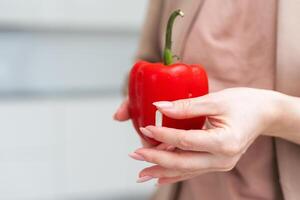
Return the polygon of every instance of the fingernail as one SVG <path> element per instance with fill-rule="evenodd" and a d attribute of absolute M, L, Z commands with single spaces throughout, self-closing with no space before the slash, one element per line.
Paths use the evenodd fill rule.
<path fill-rule="evenodd" d="M 129 156 L 134 159 L 137 160 L 141 161 L 145 161 L 144 157 L 134 152 L 135 153 L 130 153 Z"/>
<path fill-rule="evenodd" d="M 149 176 L 144 176 L 139 178 L 138 178 L 136 182 L 139 183 L 141 183 L 146 182 L 153 179 L 153 177 Z"/>
<path fill-rule="evenodd" d="M 140 130 L 144 135 L 150 138 L 153 138 L 153 133 L 147 129 L 142 127 L 141 126 Z"/>
<path fill-rule="evenodd" d="M 153 105 L 159 108 L 169 108 L 173 107 L 173 103 L 168 101 L 162 101 L 158 102 L 154 102 Z"/>

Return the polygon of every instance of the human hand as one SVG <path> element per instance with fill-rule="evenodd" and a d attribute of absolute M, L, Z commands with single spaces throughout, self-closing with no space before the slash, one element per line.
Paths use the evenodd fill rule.
<path fill-rule="evenodd" d="M 229 171 L 234 167 L 242 155 L 259 135 L 264 134 L 269 131 L 276 121 L 278 116 L 277 93 L 273 91 L 245 88 L 234 88 L 228 89 L 201 97 L 170 102 L 157 102 L 153 104 L 165 115 L 172 118 L 180 119 L 191 118 L 204 115 L 207 116 L 209 127 L 205 130 L 181 130 L 162 127 L 149 126 L 141 129 L 144 134 L 159 141 L 177 147 L 173 152 L 149 148 L 141 148 L 134 152 L 139 156 L 139 160 L 143 160 L 157 165 L 145 169 L 140 172 L 138 182 L 143 182 L 154 178 L 158 178 L 158 184 L 172 183 L 192 178 L 201 174 L 214 171 Z"/>

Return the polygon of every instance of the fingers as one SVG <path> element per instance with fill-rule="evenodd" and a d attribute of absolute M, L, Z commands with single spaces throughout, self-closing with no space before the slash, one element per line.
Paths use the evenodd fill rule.
<path fill-rule="evenodd" d="M 115 113 L 113 118 L 118 121 L 125 121 L 130 119 L 129 112 L 129 101 L 127 97 L 123 102 L 118 109 L 116 113 Z"/>
<path fill-rule="evenodd" d="M 207 116 L 218 115 L 220 111 L 218 107 L 220 106 L 216 104 L 212 95 L 206 95 L 204 96 L 195 98 L 185 99 L 174 101 L 173 102 L 165 101 L 157 102 L 153 103 L 157 108 L 160 111 L 167 116 L 171 118 L 177 119 L 181 119 L 192 118 L 202 116 Z"/>
<path fill-rule="evenodd" d="M 172 177 L 168 178 L 170 177 L 159 178 L 158 181 L 158 185 L 172 184 L 175 183 L 190 179 L 191 179 L 197 176 L 203 174 L 201 173 L 198 174 L 186 175 L 176 177 Z"/>
<path fill-rule="evenodd" d="M 134 155 L 138 155 L 140 160 L 146 161 L 155 164 L 159 165 L 162 167 L 181 171 L 185 172 L 189 172 L 201 169 L 215 168 L 215 157 L 208 153 L 196 152 L 174 151 L 175 152 L 167 151 L 163 151 L 151 148 L 152 149 L 141 148 L 143 149 L 139 149 L 133 153 Z M 132 155 L 131 153 L 130 155 L 135 159 Z"/>
<path fill-rule="evenodd" d="M 183 172 L 179 170 L 170 169 L 162 167 L 158 165 L 155 165 L 144 169 L 139 173 L 139 177 L 138 182 L 145 182 L 154 179 L 158 179 L 158 183 L 159 185 L 173 183 L 189 179 L 211 171 L 211 170 L 201 170 L 193 172 Z M 142 180 L 144 181 L 139 181 Z"/>
<path fill-rule="evenodd" d="M 168 144 L 162 143 L 160 144 L 154 148 L 158 150 L 160 150 L 173 151 L 177 148 L 173 146 Z"/>
<path fill-rule="evenodd" d="M 159 178 L 166 177 L 168 178 L 182 176 L 182 175 L 187 173 L 188 172 L 183 172 L 178 170 L 165 168 L 161 166 L 157 165 L 155 165 L 144 169 L 139 173 L 139 177 L 146 177 Z"/>
<path fill-rule="evenodd" d="M 142 161 L 146 161 L 157 165 L 149 167 L 142 170 L 139 174 L 139 178 L 137 182 L 139 183 L 151 180 L 151 179 L 155 178 L 159 179 L 158 183 L 163 184 L 172 183 L 192 178 L 201 174 L 213 171 L 230 171 L 236 164 L 241 156 L 228 157 L 224 156 L 219 156 L 207 153 L 201 152 L 194 152 L 188 151 L 176 150 L 172 152 L 159 150 L 153 148 L 149 149 L 142 148 L 129 155 L 136 160 Z"/>
<path fill-rule="evenodd" d="M 194 151 L 202 151 L 214 153 L 219 151 L 220 140 L 219 135 L 221 135 L 217 133 L 218 129 L 210 130 L 184 130 L 162 127 L 148 126 L 140 129 L 143 134 L 158 141 L 174 146 L 183 150 Z"/>

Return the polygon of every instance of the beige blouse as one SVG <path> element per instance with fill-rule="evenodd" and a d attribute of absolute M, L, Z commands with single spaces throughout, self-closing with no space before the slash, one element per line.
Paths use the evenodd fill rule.
<path fill-rule="evenodd" d="M 259 0 L 184 0 L 151 0 L 147 17 L 138 52 L 138 58 L 146 59 L 150 61 L 160 61 L 164 40 L 164 32 L 167 18 L 172 11 L 179 8 L 185 12 L 185 18 L 176 21 L 173 38 L 174 43 L 173 47 L 174 53 L 182 57 L 182 62 L 189 63 L 199 63 L 205 66 L 209 76 L 210 92 L 221 90 L 225 88 L 241 86 L 276 90 L 291 95 L 300 96 L 300 40 L 296 40 L 300 37 L 300 27 L 299 23 L 300 15 L 300 2 L 295 1 Z M 240 160 L 234 169 L 229 172 L 209 173 L 176 185 L 160 188 L 155 199 L 203 200 L 278 199 L 300 199 L 300 146 L 280 139 L 274 139 L 270 137 L 259 137 L 250 147 Z"/>

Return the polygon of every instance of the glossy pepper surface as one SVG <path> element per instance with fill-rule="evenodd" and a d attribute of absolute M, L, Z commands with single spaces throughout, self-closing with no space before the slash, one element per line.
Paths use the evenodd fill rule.
<path fill-rule="evenodd" d="M 151 63 L 144 61 L 138 61 L 133 67 L 130 73 L 129 82 L 129 112 L 134 126 L 139 135 L 152 145 L 156 145 L 160 143 L 145 136 L 140 132 L 139 128 L 151 125 L 155 125 L 157 108 L 152 103 L 159 101 L 171 101 L 202 96 L 208 94 L 208 82 L 207 75 L 203 67 L 197 64 L 190 65 L 182 63 L 173 64 L 173 56 L 171 50 L 172 29 L 176 16 L 183 16 L 182 11 L 178 10 L 173 12 L 169 19 L 166 34 L 166 43 L 164 51 L 164 63 Z M 162 119 L 162 126 L 166 127 L 189 130 L 190 129 L 201 129 L 205 121 L 205 116 L 189 119 L 173 119 L 163 116 Z"/>

